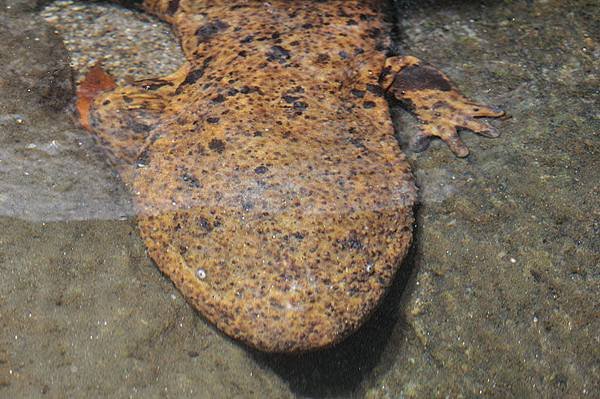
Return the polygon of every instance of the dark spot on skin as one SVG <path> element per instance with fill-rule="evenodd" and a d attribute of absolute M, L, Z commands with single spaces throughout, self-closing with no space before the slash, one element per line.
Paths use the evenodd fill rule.
<path fill-rule="evenodd" d="M 282 98 L 286 103 L 291 104 L 292 104 L 300 98 L 298 97 L 296 97 L 285 94 L 286 95 L 282 95 Z"/>
<path fill-rule="evenodd" d="M 168 6 L 166 12 L 167 15 L 171 16 L 175 14 L 179 7 L 180 0 L 170 0 L 168 4 Z"/>
<path fill-rule="evenodd" d="M 243 44 L 251 43 L 254 39 L 255 38 L 251 35 L 249 35 L 247 36 L 240 41 Z"/>
<path fill-rule="evenodd" d="M 238 94 L 239 92 L 240 91 L 234 88 L 230 89 L 229 89 L 227 93 L 227 96 L 234 96 Z"/>
<path fill-rule="evenodd" d="M 371 93 L 379 97 L 382 97 L 384 94 L 384 92 L 381 86 L 372 84 L 367 84 L 367 90 Z"/>
<path fill-rule="evenodd" d="M 209 143 L 209 148 L 214 151 L 218 153 L 222 153 L 223 152 L 225 148 L 225 144 L 222 140 L 218 139 L 212 139 Z"/>
<path fill-rule="evenodd" d="M 254 208 L 254 204 L 253 203 L 248 201 L 249 202 L 244 202 L 242 206 L 244 211 L 248 212 Z"/>
<path fill-rule="evenodd" d="M 108 100 L 103 101 L 102 104 L 103 105 L 105 106 L 110 104 L 110 100 L 106 99 Z"/>
<path fill-rule="evenodd" d="M 255 136 L 253 137 L 262 137 L 263 133 L 262 135 L 262 132 L 258 131 L 255 131 L 253 135 Z"/>
<path fill-rule="evenodd" d="M 183 82 L 179 85 L 174 94 L 178 94 L 186 87 L 184 86 L 190 85 L 194 83 L 200 79 L 204 74 L 206 69 L 212 60 L 212 57 L 209 57 L 204 60 L 202 67 L 191 71 L 186 77 Z"/>
<path fill-rule="evenodd" d="M 248 94 L 256 90 L 247 86 L 244 86 L 240 89 L 240 93 L 244 94 Z"/>
<path fill-rule="evenodd" d="M 378 28 L 372 28 L 366 31 L 368 32 L 369 37 L 374 38 L 378 37 L 381 33 L 381 30 Z"/>
<path fill-rule="evenodd" d="M 357 98 L 363 98 L 365 96 L 365 92 L 360 90 L 354 89 L 352 89 L 351 92 L 352 95 Z"/>
<path fill-rule="evenodd" d="M 264 173 L 268 172 L 268 168 L 265 166 L 260 166 L 256 168 L 255 168 L 254 172 L 257 174 L 266 174 Z"/>
<path fill-rule="evenodd" d="M 328 63 L 330 61 L 330 57 L 328 54 L 322 53 L 318 55 L 317 59 L 317 63 L 322 64 Z"/>
<path fill-rule="evenodd" d="M 342 240 L 338 240 L 338 243 L 343 250 L 347 250 L 351 249 L 354 250 L 358 250 L 363 249 L 363 245 L 359 238 L 353 235 L 352 235 L 347 238 L 348 239 Z"/>
<path fill-rule="evenodd" d="M 267 60 L 271 62 L 272 61 L 276 61 L 282 64 L 284 63 L 291 58 L 291 56 L 290 52 L 286 49 L 280 46 L 276 45 L 277 46 L 272 46 L 270 50 L 267 54 Z"/>
<path fill-rule="evenodd" d="M 428 65 L 412 65 L 404 68 L 396 74 L 391 88 L 396 92 L 400 92 L 424 90 L 430 89 L 431 90 L 450 91 L 452 88 L 447 78 L 436 69 Z"/>
<path fill-rule="evenodd" d="M 128 104 L 132 103 L 133 101 L 134 100 L 129 97 L 125 95 L 122 97 L 124 102 Z"/>
<path fill-rule="evenodd" d="M 308 104 L 304 102 L 300 101 L 296 101 L 293 105 L 294 109 L 298 110 L 299 111 L 304 111 L 308 108 Z"/>
<path fill-rule="evenodd" d="M 360 20 L 365 21 L 373 20 L 375 17 L 372 15 L 364 14 L 360 14 Z"/>
<path fill-rule="evenodd" d="M 221 103 L 225 101 L 225 97 L 221 94 L 220 94 L 211 99 L 211 101 L 214 103 Z"/>
<path fill-rule="evenodd" d="M 271 36 L 272 39 L 279 39 L 280 37 L 280 33 L 276 33 L 278 32 L 274 33 Z"/>
<path fill-rule="evenodd" d="M 216 117 L 209 117 L 208 119 L 207 117 L 207 122 L 211 124 L 218 124 L 220 120 L 220 118 Z"/>
<path fill-rule="evenodd" d="M 345 51 L 341 51 L 337 54 L 343 59 L 347 59 L 349 58 L 349 54 Z"/>
<path fill-rule="evenodd" d="M 359 55 L 364 53 L 365 51 L 364 49 L 360 48 L 356 48 L 354 53 L 356 54 L 354 55 Z"/>
<path fill-rule="evenodd" d="M 351 19 L 349 20 L 345 23 L 349 26 L 354 26 L 358 24 L 355 20 Z"/>
<path fill-rule="evenodd" d="M 363 104 L 363 108 L 368 109 L 374 108 L 377 105 L 372 101 L 365 101 Z"/>
<path fill-rule="evenodd" d="M 197 178 L 191 174 L 187 173 L 184 173 L 181 177 L 181 179 L 185 182 L 191 187 L 195 188 L 199 188 L 200 186 L 200 184 Z"/>
<path fill-rule="evenodd" d="M 307 24 L 303 24 L 302 27 L 304 29 L 309 29 L 313 28 L 313 24 L 309 23 L 305 23 Z"/>
<path fill-rule="evenodd" d="M 199 227 L 200 227 L 206 231 L 209 232 L 213 230 L 213 227 L 209 221 L 204 217 L 199 217 L 198 222 Z"/>
<path fill-rule="evenodd" d="M 304 239 L 304 235 L 303 234 L 299 232 L 294 232 L 296 233 L 293 233 L 294 238 L 299 239 L 297 240 L 302 240 Z"/>
<path fill-rule="evenodd" d="M 247 57 L 247 53 L 248 55 L 247 51 L 243 50 L 239 52 L 238 55 L 239 56 L 243 58 Z"/>
<path fill-rule="evenodd" d="M 221 31 L 226 30 L 229 26 L 229 25 L 217 19 L 206 24 L 200 27 L 196 30 L 195 35 L 198 39 L 199 43 L 209 42 L 215 35 Z"/>

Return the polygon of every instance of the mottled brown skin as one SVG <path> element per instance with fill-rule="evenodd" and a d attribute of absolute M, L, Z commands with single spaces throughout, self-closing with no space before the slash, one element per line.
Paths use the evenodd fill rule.
<path fill-rule="evenodd" d="M 225 333 L 265 352 L 298 352 L 331 346 L 357 329 L 372 312 L 388 288 L 411 242 L 412 210 L 416 191 L 408 164 L 396 141 L 385 96 L 388 92 L 411 106 L 423 124 L 421 137 L 441 136 L 459 157 L 467 154 L 456 133 L 456 127 L 465 127 L 484 134 L 493 130 L 473 117 L 502 115 L 499 111 L 472 103 L 460 95 L 440 72 L 412 57 L 385 57 L 389 39 L 375 1 L 250 1 L 148 0 L 143 8 L 174 25 L 188 61 L 176 74 L 116 88 L 93 82 L 107 79 L 102 70 L 95 69 L 81 86 L 78 105 L 83 125 L 88 125 L 134 194 L 139 229 L 152 258 L 195 308 Z"/>

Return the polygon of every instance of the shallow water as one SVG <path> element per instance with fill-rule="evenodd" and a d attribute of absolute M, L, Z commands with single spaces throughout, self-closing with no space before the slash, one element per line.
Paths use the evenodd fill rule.
<path fill-rule="evenodd" d="M 117 77 L 126 79 L 165 75 L 181 64 L 181 54 L 167 27 L 153 19 L 116 6 L 58 1 L 39 11 L 32 0 L 0 1 L 0 178 L 0 397 L 314 397 L 600 397 L 600 252 L 598 68 L 598 6 L 593 1 L 399 2 L 399 45 L 408 53 L 427 60 L 447 72 L 468 96 L 503 107 L 512 117 L 495 124 L 504 135 L 492 141 L 465 132 L 462 136 L 473 153 L 467 160 L 457 159 L 439 142 L 424 153 L 409 155 L 420 190 L 414 245 L 390 293 L 371 321 L 347 341 L 326 351 L 300 356 L 271 356 L 257 353 L 225 338 L 198 316 L 148 258 L 134 226 L 129 195 L 87 135 L 72 119 L 73 82 L 98 60 Z M 411 116 L 396 108 L 395 113 L 399 142 L 406 148 L 416 125 Z"/>

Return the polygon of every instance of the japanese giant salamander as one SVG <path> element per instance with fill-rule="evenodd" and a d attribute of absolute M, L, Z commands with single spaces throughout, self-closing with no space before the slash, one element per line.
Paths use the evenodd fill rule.
<path fill-rule="evenodd" d="M 79 87 L 77 105 L 82 125 L 91 131 L 132 192 L 140 233 L 155 264 L 169 277 L 193 307 L 227 335 L 267 352 L 299 352 L 330 346 L 357 330 L 381 301 L 411 243 L 415 189 L 410 168 L 396 140 L 386 98 L 394 97 L 409 107 L 421 123 L 416 140 L 424 147 L 431 137 L 440 137 L 459 158 L 469 154 L 456 130 L 463 127 L 486 136 L 497 137 L 496 130 L 478 118 L 504 115 L 498 109 L 478 104 L 462 96 L 442 72 L 414 57 L 390 55 L 389 26 L 382 20 L 379 1 L 145 0 L 140 7 L 172 25 L 188 62 L 170 76 L 143 80 L 117 87 L 111 77 L 98 67 L 92 69 Z"/>

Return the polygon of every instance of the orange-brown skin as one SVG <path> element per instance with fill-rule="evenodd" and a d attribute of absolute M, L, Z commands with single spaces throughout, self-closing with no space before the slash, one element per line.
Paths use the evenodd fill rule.
<path fill-rule="evenodd" d="M 174 25 L 188 61 L 176 74 L 163 78 L 146 80 L 96 94 L 92 102 L 79 101 L 80 111 L 92 130 L 134 195 L 139 229 L 152 258 L 195 308 L 225 333 L 265 352 L 296 352 L 328 347 L 355 331 L 373 311 L 390 284 L 411 242 L 412 210 L 416 192 L 409 166 L 396 141 L 384 93 L 388 92 L 412 106 L 423 123 L 422 137 L 436 135 L 447 141 L 458 155 L 467 155 L 454 127 L 465 127 L 480 132 L 492 130 L 472 117 L 501 115 L 498 111 L 471 103 L 452 88 L 443 74 L 411 57 L 386 57 L 388 35 L 374 1 L 247 1 L 153 0 L 144 2 L 144 8 Z M 83 84 L 88 93 L 102 92 L 102 83 L 94 89 L 85 85 L 95 80 L 107 83 L 102 71 L 95 70 Z"/>

